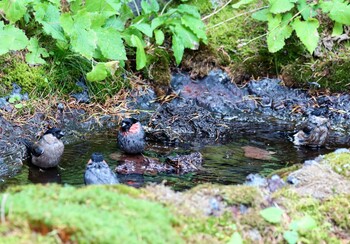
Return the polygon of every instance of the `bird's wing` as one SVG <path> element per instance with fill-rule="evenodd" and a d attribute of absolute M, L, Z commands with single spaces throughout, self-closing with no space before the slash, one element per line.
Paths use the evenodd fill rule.
<path fill-rule="evenodd" d="M 35 156 L 38 157 L 43 154 L 44 150 L 44 149 L 41 148 L 38 144 L 34 143 L 33 142 L 26 139 L 22 139 L 23 144 L 27 147 L 30 153 Z"/>

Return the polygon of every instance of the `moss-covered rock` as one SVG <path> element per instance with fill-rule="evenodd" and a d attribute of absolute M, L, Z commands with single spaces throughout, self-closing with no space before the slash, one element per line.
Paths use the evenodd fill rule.
<path fill-rule="evenodd" d="M 14 226 L 29 226 L 30 230 L 37 232 L 49 237 L 52 233 L 52 241 L 59 237 L 63 242 L 96 243 L 113 243 L 117 242 L 124 243 L 179 243 L 181 240 L 173 228 L 174 219 L 167 209 L 158 204 L 143 200 L 133 198 L 128 194 L 120 193 L 126 191 L 125 186 L 106 187 L 96 186 L 86 187 L 78 189 L 71 187 L 63 187 L 55 185 L 42 186 L 36 185 L 28 185 L 30 186 L 18 187 L 8 190 L 8 192 L 2 195 L 2 200 L 6 195 L 6 214 L 7 222 Z M 8 229 L 4 228 L 0 229 L 2 236 L 7 233 Z"/>
<path fill-rule="evenodd" d="M 343 152 L 339 151 L 334 152 L 326 155 L 324 157 L 324 163 L 330 164 L 334 171 L 348 178 L 349 180 L 350 176 L 350 151 L 348 150 L 344 150 Z"/>

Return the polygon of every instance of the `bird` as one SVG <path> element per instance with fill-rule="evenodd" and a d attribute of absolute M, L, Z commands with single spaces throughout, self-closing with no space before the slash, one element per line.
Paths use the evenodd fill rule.
<path fill-rule="evenodd" d="M 31 157 L 32 164 L 37 166 L 41 168 L 49 168 L 56 167 L 59 163 L 64 151 L 64 145 L 61 139 L 64 135 L 64 132 L 59 129 L 54 127 L 55 128 L 48 129 L 43 135 L 37 142 L 33 142 L 26 139 L 22 139 L 22 141 L 27 148 Z"/>
<path fill-rule="evenodd" d="M 115 173 L 110 169 L 108 165 L 104 159 L 102 154 L 97 152 L 93 152 L 95 153 L 92 153 L 91 157 L 87 164 L 84 176 L 84 181 L 85 185 L 98 184 L 118 184 L 119 182 L 117 177 Z"/>
<path fill-rule="evenodd" d="M 140 154 L 144 151 L 145 147 L 145 133 L 143 128 L 141 124 L 137 119 L 131 118 L 126 118 L 122 120 L 121 126 L 118 132 L 118 145 L 121 150 L 128 154 Z"/>
<path fill-rule="evenodd" d="M 329 119 L 325 117 L 321 114 L 317 112 L 312 112 L 305 124 L 303 128 L 293 135 L 293 143 L 298 146 L 320 147 L 324 146 L 326 142 L 330 132 L 330 124 Z"/>

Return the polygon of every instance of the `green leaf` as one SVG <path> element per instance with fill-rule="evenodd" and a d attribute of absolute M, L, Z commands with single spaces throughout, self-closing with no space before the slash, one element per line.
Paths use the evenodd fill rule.
<path fill-rule="evenodd" d="M 159 11 L 159 5 L 157 1 L 155 0 L 147 0 L 149 1 L 142 0 L 141 3 L 142 10 L 143 14 L 148 14 L 153 12 L 156 13 Z"/>
<path fill-rule="evenodd" d="M 163 32 L 160 30 L 154 30 L 156 43 L 158 45 L 162 45 L 164 41 L 165 37 Z"/>
<path fill-rule="evenodd" d="M 174 29 L 175 35 L 176 33 L 177 38 L 181 38 L 181 42 L 185 48 L 189 48 L 193 50 L 197 50 L 199 46 L 199 40 L 198 38 L 191 30 L 180 24 L 177 24 Z"/>
<path fill-rule="evenodd" d="M 19 103 L 17 104 L 15 104 L 14 107 L 18 109 L 21 109 L 23 106 L 23 104 Z"/>
<path fill-rule="evenodd" d="M 179 38 L 175 33 L 172 37 L 172 47 L 174 54 L 176 62 L 179 65 L 181 62 L 184 52 L 184 48 L 185 48 L 181 40 L 183 39 Z"/>
<path fill-rule="evenodd" d="M 109 71 L 105 64 L 103 63 L 98 63 L 97 65 L 93 67 L 92 71 L 88 72 L 86 76 L 89 81 L 99 81 L 103 80 L 108 76 L 109 72 Z"/>
<path fill-rule="evenodd" d="M 304 20 L 308 20 L 308 19 L 313 17 L 317 15 L 317 13 L 312 7 L 310 4 L 308 4 L 306 0 L 298 0 L 297 8 L 300 12 Z"/>
<path fill-rule="evenodd" d="M 41 57 L 48 57 L 49 55 L 46 49 L 40 47 L 37 38 L 34 37 L 30 39 L 29 44 L 27 47 L 27 48 L 30 52 L 26 54 L 26 62 L 29 64 L 44 64 L 47 62 Z"/>
<path fill-rule="evenodd" d="M 21 19 L 25 14 L 27 10 L 27 6 L 28 0 L 2 0 L 2 2 L 0 2 L 0 10 L 2 10 L 5 14 L 7 19 L 12 23 L 13 23 Z"/>
<path fill-rule="evenodd" d="M 348 2 L 349 1 L 338 0 L 335 0 L 331 1 L 325 1 L 320 4 L 321 7 L 324 12 L 327 13 L 329 12 L 329 17 L 333 20 L 342 24 L 349 25 L 350 25 L 350 6 Z"/>
<path fill-rule="evenodd" d="M 297 232 L 295 231 L 285 231 L 283 234 L 284 239 L 289 243 L 287 244 L 296 244 L 298 242 L 299 238 L 299 236 Z"/>
<path fill-rule="evenodd" d="M 14 97 L 10 97 L 8 101 L 10 102 L 8 103 L 12 103 L 11 104 L 16 102 L 16 99 Z"/>
<path fill-rule="evenodd" d="M 285 43 L 285 39 L 289 38 L 292 33 L 293 29 L 291 27 L 288 23 L 289 18 L 291 18 L 291 14 L 285 14 L 283 20 L 282 19 L 281 15 L 277 14 L 274 18 L 274 16 L 270 14 L 268 16 L 268 28 L 269 32 L 267 36 L 267 42 L 269 51 L 273 53 L 278 51 L 282 49 L 284 47 Z"/>
<path fill-rule="evenodd" d="M 102 15 L 103 15 L 104 19 L 106 19 L 110 17 L 115 15 L 120 9 L 122 5 L 120 2 L 121 1 L 105 0 L 98 0 L 100 1 L 92 0 L 85 0 L 85 8 L 87 12 L 91 12 L 98 13 Z"/>
<path fill-rule="evenodd" d="M 304 234 L 318 227 L 316 222 L 311 216 L 307 215 L 300 219 L 292 222 L 289 227 L 290 229 L 294 231 L 298 231 L 299 233 Z"/>
<path fill-rule="evenodd" d="M 294 7 L 294 4 L 289 0 L 269 0 L 270 4 L 270 12 L 275 14 L 282 13 L 286 12 L 290 10 Z"/>
<path fill-rule="evenodd" d="M 207 38 L 205 30 L 205 26 L 201 19 L 194 17 L 190 15 L 184 14 L 181 19 L 181 23 L 187 27 L 199 38 L 206 42 Z"/>
<path fill-rule="evenodd" d="M 74 15 L 73 17 L 66 13 L 61 15 L 60 20 L 63 30 L 70 36 L 71 40 L 71 44 L 73 51 L 77 52 L 89 59 L 91 59 L 97 46 L 97 37 L 95 32 L 90 29 L 91 25 L 91 21 L 90 14 L 83 10 Z"/>
<path fill-rule="evenodd" d="M 336 22 L 335 22 L 332 33 L 332 36 L 340 36 L 343 32 L 343 24 Z"/>
<path fill-rule="evenodd" d="M 125 23 L 120 19 L 122 18 L 118 18 L 115 16 L 113 16 L 109 18 L 106 22 L 104 27 L 108 28 L 109 27 L 115 28 L 115 29 L 119 31 L 123 31 L 125 28 Z"/>
<path fill-rule="evenodd" d="M 137 29 L 149 37 L 152 37 L 152 29 L 150 25 L 145 23 L 135 23 L 137 24 L 132 24 L 131 26 Z"/>
<path fill-rule="evenodd" d="M 38 3 L 33 6 L 33 7 L 35 11 L 35 18 L 39 23 L 43 25 L 44 32 L 49 35 L 50 35 L 55 39 L 61 40 L 62 41 L 66 41 L 63 31 L 63 30 L 60 24 L 60 10 L 55 6 L 51 4 L 47 3 Z"/>
<path fill-rule="evenodd" d="M 195 17 L 199 18 L 201 17 L 200 14 L 195 6 L 184 4 L 182 4 L 177 7 L 177 11 L 179 11 L 181 13 L 186 13 Z"/>
<path fill-rule="evenodd" d="M 283 212 L 284 211 L 279 208 L 275 207 L 271 207 L 264 209 L 260 211 L 260 215 L 267 221 L 271 223 L 280 223 L 282 219 Z"/>
<path fill-rule="evenodd" d="M 137 48 L 136 57 L 136 66 L 137 70 L 139 70 L 145 67 L 147 60 L 143 45 L 139 37 L 135 35 L 132 35 L 131 37 L 131 41 L 133 45 L 133 46 Z"/>
<path fill-rule="evenodd" d="M 120 34 L 118 31 L 112 28 L 101 28 L 95 32 L 98 38 L 97 43 L 98 47 L 99 47 L 104 58 L 115 60 L 127 60 L 125 47 Z"/>
<path fill-rule="evenodd" d="M 228 243 L 229 244 L 243 244 L 243 240 L 241 236 L 238 232 L 234 232 L 231 238 Z"/>
<path fill-rule="evenodd" d="M 260 10 L 252 14 L 252 18 L 253 18 L 260 21 L 267 21 L 269 10 L 270 9 L 263 9 L 261 10 Z"/>
<path fill-rule="evenodd" d="M 20 50 L 25 48 L 28 43 L 28 39 L 23 31 L 10 24 L 8 25 L 4 25 L 3 21 L 0 21 L 0 34 L 1 38 L 0 47 L 0 55 L 4 54 L 10 51 L 11 50 Z"/>
<path fill-rule="evenodd" d="M 255 0 L 240 0 L 240 1 L 236 3 L 231 5 L 233 7 L 231 8 L 237 9 L 244 5 L 248 4 L 254 1 Z"/>
<path fill-rule="evenodd" d="M 154 18 L 151 23 L 151 29 L 153 30 L 164 24 L 166 20 L 165 16 L 161 16 Z"/>
<path fill-rule="evenodd" d="M 317 46 L 319 39 L 319 35 L 318 31 L 319 23 L 317 19 L 311 18 L 310 18 L 306 21 L 301 21 L 300 18 L 296 18 L 293 23 L 293 27 L 296 32 L 297 35 L 302 42 L 306 47 L 309 52 L 312 53 L 315 49 Z"/>

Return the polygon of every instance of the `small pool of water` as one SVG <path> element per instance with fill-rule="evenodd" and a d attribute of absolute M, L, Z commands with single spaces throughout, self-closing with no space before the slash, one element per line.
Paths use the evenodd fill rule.
<path fill-rule="evenodd" d="M 216 144 L 204 146 L 196 145 L 188 146 L 185 148 L 172 147 L 156 144 L 149 145 L 148 149 L 145 154 L 161 157 L 169 154 L 199 151 L 204 155 L 204 162 L 200 171 L 181 175 L 170 174 L 148 175 L 118 175 L 122 183 L 139 187 L 151 182 L 160 183 L 165 181 L 165 184 L 171 186 L 176 190 L 182 190 L 190 188 L 198 184 L 209 182 L 223 184 L 239 184 L 244 182 L 247 175 L 251 173 L 256 173 L 267 174 L 271 171 L 285 167 L 289 165 L 302 162 L 307 159 L 311 159 L 321 154 L 329 153 L 330 149 L 321 149 L 315 150 L 307 148 L 300 148 L 294 147 L 292 143 L 285 139 L 273 137 L 265 132 L 260 132 L 264 134 L 257 133 L 253 135 L 237 135 L 229 144 Z M 115 134 L 111 133 L 109 134 L 99 135 L 89 139 L 74 144 L 66 145 L 64 154 L 59 168 L 42 170 L 26 162 L 19 173 L 10 178 L 6 178 L 0 186 L 3 189 L 11 185 L 20 185 L 34 183 L 43 183 L 52 182 L 77 186 L 84 185 L 83 176 L 86 164 L 93 152 L 101 152 L 109 165 L 113 170 L 118 164 L 118 157 L 123 154 L 117 147 Z M 243 146 L 250 146 L 255 147 L 273 152 L 271 159 L 265 160 L 248 158 L 244 154 Z"/>

